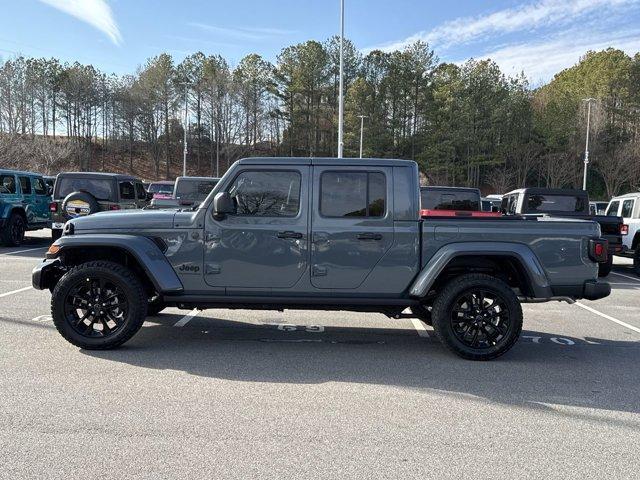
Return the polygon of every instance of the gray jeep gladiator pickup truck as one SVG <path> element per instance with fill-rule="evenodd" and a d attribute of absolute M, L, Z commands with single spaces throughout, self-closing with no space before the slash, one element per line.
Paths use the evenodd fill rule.
<path fill-rule="evenodd" d="M 109 349 L 123 344 L 139 330 L 147 315 L 154 315 L 167 305 L 180 308 L 286 309 L 312 309 L 380 312 L 398 319 L 409 306 L 416 316 L 432 324 L 438 337 L 451 351 L 467 359 L 485 360 L 497 357 L 513 347 L 523 327 L 520 302 L 603 298 L 611 292 L 608 283 L 597 281 L 598 261 L 607 251 L 597 223 L 572 219 L 503 217 L 493 218 L 420 216 L 420 194 L 417 164 L 411 161 L 379 159 L 251 158 L 237 161 L 200 205 L 189 210 L 104 212 L 68 221 L 62 237 L 51 245 L 45 260 L 32 271 L 33 287 L 52 290 L 52 315 L 56 328 L 71 344 L 88 349 Z"/>

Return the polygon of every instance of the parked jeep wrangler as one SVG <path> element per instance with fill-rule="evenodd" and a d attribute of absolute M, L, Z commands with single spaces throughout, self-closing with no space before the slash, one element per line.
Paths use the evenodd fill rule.
<path fill-rule="evenodd" d="M 196 210 L 113 212 L 69 220 L 63 236 L 51 246 L 44 261 L 35 268 L 31 279 L 35 288 L 52 290 L 52 315 L 56 328 L 71 344 L 88 349 L 115 348 L 130 339 L 140 328 L 146 317 L 164 308 L 309 309 L 379 312 L 398 319 L 408 306 L 423 320 L 432 324 L 439 339 L 452 351 L 467 359 L 484 360 L 495 358 L 509 350 L 520 336 L 523 318 L 520 302 L 603 298 L 610 293 L 610 285 L 597 279 L 598 259 L 606 253 L 606 241 L 600 238 L 599 226 L 595 222 L 567 219 L 504 217 L 420 217 L 420 194 L 416 162 L 382 159 L 250 158 L 236 162 Z"/>
<path fill-rule="evenodd" d="M 132 209 L 141 209 L 148 205 L 151 195 L 146 192 L 141 180 L 136 177 L 126 175 L 107 173 L 77 172 L 67 172 L 58 174 L 55 184 L 53 194 L 53 200 L 50 206 L 52 218 L 52 236 L 54 240 L 60 238 L 65 222 L 72 219 L 89 215 L 102 211 L 108 211 Z"/>
<path fill-rule="evenodd" d="M 50 198 L 50 191 L 40 174 L 10 170 L 0 170 L 0 244 L 11 246 L 18 246 L 23 242 L 26 231 L 48 228 L 50 224 L 49 204 Z"/>

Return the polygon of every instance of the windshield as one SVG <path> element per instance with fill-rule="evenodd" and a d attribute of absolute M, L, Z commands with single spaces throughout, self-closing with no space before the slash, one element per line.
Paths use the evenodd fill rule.
<path fill-rule="evenodd" d="M 199 203 L 206 199 L 206 198 L 216 185 L 218 181 L 217 179 L 207 180 L 179 179 L 176 185 L 175 198 L 179 200 L 182 203 Z"/>
<path fill-rule="evenodd" d="M 421 209 L 438 210 L 478 211 L 480 210 L 480 200 L 478 192 L 469 191 L 437 190 L 423 189 L 421 192 Z"/>
<path fill-rule="evenodd" d="M 152 183 L 148 188 L 147 192 L 154 194 L 159 194 L 172 195 L 174 188 L 174 184 L 170 184 Z"/>
<path fill-rule="evenodd" d="M 541 212 L 539 213 L 553 212 L 586 213 L 588 207 L 586 197 L 579 195 L 551 195 L 533 194 L 527 196 L 526 203 L 526 212 L 530 213 Z"/>
<path fill-rule="evenodd" d="M 92 195 L 99 200 L 114 200 L 115 196 L 113 186 L 113 181 L 109 179 L 83 178 L 63 177 L 59 177 L 56 183 L 56 189 L 55 198 L 63 198 L 72 193 L 78 191 L 86 192 Z"/>

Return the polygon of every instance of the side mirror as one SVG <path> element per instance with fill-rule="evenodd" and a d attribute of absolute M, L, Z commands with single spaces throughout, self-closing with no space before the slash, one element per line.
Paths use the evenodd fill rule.
<path fill-rule="evenodd" d="M 213 202 L 213 213 L 215 218 L 220 219 L 226 215 L 235 213 L 236 210 L 234 202 L 231 196 L 228 192 L 220 192 L 215 195 Z"/>

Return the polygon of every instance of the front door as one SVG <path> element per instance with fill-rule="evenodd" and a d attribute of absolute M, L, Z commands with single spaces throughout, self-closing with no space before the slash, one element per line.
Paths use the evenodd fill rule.
<path fill-rule="evenodd" d="M 314 166 L 313 183 L 312 247 L 311 256 L 311 283 L 317 289 L 357 289 L 364 281 L 394 242 L 394 228 L 391 203 L 392 169 L 388 167 L 373 168 L 363 167 Z"/>
<path fill-rule="evenodd" d="M 20 187 L 22 198 L 21 202 L 24 208 L 26 213 L 28 226 L 31 227 L 39 222 L 37 214 L 37 210 L 30 177 L 28 176 L 19 176 Z"/>
<path fill-rule="evenodd" d="M 247 165 L 218 190 L 229 192 L 235 203 L 236 211 L 221 218 L 214 218 L 212 204 L 207 212 L 205 223 L 205 244 L 204 273 L 206 284 L 216 287 L 225 287 L 227 294 L 235 294 L 247 291 L 255 293 L 257 289 L 263 289 L 266 293 L 274 289 L 287 289 L 292 287 L 301 279 L 308 266 L 308 200 L 309 166 L 259 166 Z"/>

